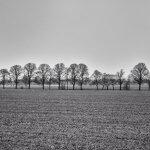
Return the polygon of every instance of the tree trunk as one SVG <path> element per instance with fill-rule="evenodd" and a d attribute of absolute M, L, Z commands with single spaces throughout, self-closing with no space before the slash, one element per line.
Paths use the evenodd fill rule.
<path fill-rule="evenodd" d="M 97 89 L 98 91 L 98 85 L 96 85 Z"/>
<path fill-rule="evenodd" d="M 82 89 L 83 79 L 83 75 L 82 77 L 81 86 L 81 91 Z"/>
<path fill-rule="evenodd" d="M 30 77 L 29 80 L 29 87 L 28 87 L 30 90 Z"/>
<path fill-rule="evenodd" d="M 114 89 L 114 85 L 112 85 L 113 87 L 113 91 Z"/>
<path fill-rule="evenodd" d="M 75 83 L 74 85 L 73 83 L 73 91 L 74 89 Z"/>
<path fill-rule="evenodd" d="M 3 76 L 3 89 L 5 89 L 5 76 Z"/>
<path fill-rule="evenodd" d="M 44 90 L 44 87 L 45 79 L 42 79 L 43 88 Z"/>
<path fill-rule="evenodd" d="M 60 76 L 59 78 L 59 91 L 60 89 Z"/>
<path fill-rule="evenodd" d="M 141 89 L 141 83 L 139 83 L 139 92 Z"/>
<path fill-rule="evenodd" d="M 120 83 L 120 90 L 122 90 L 121 85 Z"/>
<path fill-rule="evenodd" d="M 82 83 L 80 89 L 81 91 L 82 89 Z"/>
<path fill-rule="evenodd" d="M 67 79 L 67 91 L 68 89 L 68 77 Z"/>
<path fill-rule="evenodd" d="M 3 89 L 5 89 L 5 80 L 3 80 Z"/>
<path fill-rule="evenodd" d="M 107 89 L 108 91 L 108 87 L 107 85 Z"/>
<path fill-rule="evenodd" d="M 17 88 L 18 79 L 16 77 L 16 90 Z"/>

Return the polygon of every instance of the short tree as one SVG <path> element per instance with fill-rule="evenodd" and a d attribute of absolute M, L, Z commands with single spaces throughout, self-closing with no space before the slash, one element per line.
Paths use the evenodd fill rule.
<path fill-rule="evenodd" d="M 13 85 L 13 81 L 11 76 L 10 75 L 9 81 L 7 82 L 9 82 L 12 87 Z"/>
<path fill-rule="evenodd" d="M 97 70 L 95 70 L 91 77 L 92 85 L 93 83 L 96 87 L 98 91 L 98 85 L 99 87 L 100 80 L 102 77 L 102 73 Z"/>
<path fill-rule="evenodd" d="M 108 91 L 108 89 L 111 84 L 111 75 L 109 74 L 104 75 L 106 76 L 105 79 L 106 77 L 105 84 L 105 85 L 107 89 Z"/>
<path fill-rule="evenodd" d="M 89 75 L 88 71 L 88 67 L 84 64 L 82 64 L 82 63 L 78 65 L 78 82 L 80 86 L 81 91 L 83 88 L 82 89 L 83 84 L 87 82 L 87 78 Z"/>
<path fill-rule="evenodd" d="M 127 89 L 130 90 L 131 83 L 133 83 L 133 78 L 131 74 L 129 74 L 126 81 Z"/>
<path fill-rule="evenodd" d="M 40 84 L 42 84 L 41 78 L 39 76 L 35 76 L 34 81 L 33 79 L 34 83 L 35 83 L 39 85 Z"/>
<path fill-rule="evenodd" d="M 26 89 L 29 81 L 28 80 L 28 76 L 24 75 L 22 78 L 22 80 L 21 80 L 26 87 Z"/>
<path fill-rule="evenodd" d="M 54 75 L 53 69 L 50 68 L 48 72 L 46 77 L 49 85 L 49 91 L 51 88 L 51 84 L 53 83 Z"/>
<path fill-rule="evenodd" d="M 107 91 L 108 89 L 108 88 L 111 84 L 110 79 L 110 75 L 106 73 L 104 73 L 103 72 L 102 77 L 100 81 L 101 86 L 102 84 L 102 91 L 106 86 Z"/>
<path fill-rule="evenodd" d="M 76 64 L 71 64 L 69 68 L 68 68 L 70 76 L 70 81 L 73 86 L 73 90 L 74 90 L 77 78 L 78 74 L 78 65 Z"/>
<path fill-rule="evenodd" d="M 69 68 L 66 67 L 65 70 L 65 77 L 67 84 L 67 91 L 68 89 L 69 77 Z"/>
<path fill-rule="evenodd" d="M 37 75 L 41 78 L 42 84 L 43 90 L 44 88 L 45 81 L 50 69 L 50 66 L 47 64 L 41 64 L 38 68 Z"/>
<path fill-rule="evenodd" d="M 102 90 L 104 90 L 106 81 L 106 73 L 104 73 L 103 72 L 102 77 L 100 80 L 100 85 L 102 86 Z"/>
<path fill-rule="evenodd" d="M 2 79 L 3 90 L 4 88 L 5 90 L 5 82 L 7 77 L 9 77 L 9 73 L 7 69 L 1 69 L 0 71 L 0 75 Z"/>
<path fill-rule="evenodd" d="M 135 82 L 138 83 L 139 87 L 139 90 L 141 90 L 141 85 L 145 79 L 146 79 L 148 74 L 149 74 L 149 72 L 145 64 L 144 63 L 140 63 L 138 64 L 131 70 L 131 74 Z"/>
<path fill-rule="evenodd" d="M 120 90 L 122 90 L 122 84 L 123 84 L 125 80 L 123 76 L 125 72 L 124 72 L 122 68 L 120 71 L 116 73 L 116 75 L 117 81 L 120 87 Z"/>
<path fill-rule="evenodd" d="M 28 86 L 29 84 L 28 88 L 30 89 L 31 79 L 34 77 L 35 73 L 36 68 L 37 69 L 35 64 L 33 63 L 29 63 L 25 65 L 24 68 L 25 72 L 25 76 L 29 77 L 28 78 Z"/>
<path fill-rule="evenodd" d="M 113 75 L 111 76 L 110 77 L 110 83 L 112 86 L 114 91 L 114 87 L 116 83 L 117 82 L 116 77 L 117 76 Z"/>
<path fill-rule="evenodd" d="M 61 81 L 64 76 L 65 72 L 65 65 L 63 63 L 59 63 L 55 65 L 53 71 L 54 71 L 54 75 L 56 79 L 56 81 L 58 84 L 58 88 L 60 91 Z"/>
<path fill-rule="evenodd" d="M 16 85 L 15 89 L 16 88 L 17 89 L 18 82 L 19 78 L 21 75 L 23 70 L 21 66 L 17 65 L 15 65 L 11 67 L 10 70 L 11 75 L 14 80 L 14 81 Z"/>

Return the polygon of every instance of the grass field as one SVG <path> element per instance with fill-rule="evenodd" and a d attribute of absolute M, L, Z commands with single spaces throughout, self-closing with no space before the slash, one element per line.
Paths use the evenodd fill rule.
<path fill-rule="evenodd" d="M 6 89 L 4 90 L 0 89 L 0 150 L 24 150 L 28 149 L 33 150 L 54 150 L 58 149 L 63 150 L 132 150 L 150 150 L 150 91 L 116 91 L 108 90 L 110 91 L 82 90 L 84 91 L 76 90 L 77 91 L 69 90 L 52 90 L 30 89 L 32 90 L 24 89 Z"/>

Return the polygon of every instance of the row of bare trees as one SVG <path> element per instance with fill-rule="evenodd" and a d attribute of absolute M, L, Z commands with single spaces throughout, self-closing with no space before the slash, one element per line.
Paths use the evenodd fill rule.
<path fill-rule="evenodd" d="M 54 66 L 54 68 L 49 68 L 51 67 L 47 64 L 41 64 L 37 69 L 36 64 L 32 63 L 29 63 L 22 67 L 19 65 L 15 65 L 11 67 L 9 71 L 6 69 L 1 69 L 0 71 L 0 75 L 1 83 L 4 89 L 5 87 L 6 81 L 12 82 L 15 83 L 15 87 L 17 90 L 18 84 L 18 83 L 22 81 L 25 85 L 28 85 L 29 90 L 31 85 L 31 80 L 37 83 L 42 84 L 42 88 L 44 89 L 45 84 L 49 84 L 49 90 L 51 86 L 51 84 L 58 84 L 58 90 L 62 89 L 62 87 L 66 86 L 68 90 L 68 85 L 70 84 L 72 85 L 72 89 L 74 90 L 76 84 L 80 85 L 80 89 L 82 90 L 84 84 L 95 85 L 97 90 L 98 90 L 100 85 L 102 87 L 102 91 L 105 87 L 108 91 L 109 86 L 112 86 L 114 91 L 114 87 L 117 83 L 118 84 L 120 88 L 118 89 L 122 90 L 123 83 L 125 87 L 129 89 L 130 87 L 130 83 L 136 82 L 139 86 L 139 90 L 141 90 L 141 85 L 143 82 L 148 83 L 149 91 L 150 89 L 150 73 L 145 64 L 144 63 L 140 63 L 135 66 L 131 71 L 131 73 L 126 80 L 124 77 L 124 73 L 123 69 L 122 69 L 114 75 L 105 73 L 102 73 L 96 69 L 90 77 L 89 76 L 88 67 L 84 64 L 83 63 L 79 64 L 72 64 L 68 67 L 64 67 L 66 66 L 62 63 L 59 63 Z"/>
<path fill-rule="evenodd" d="M 125 72 L 124 72 L 122 68 L 119 72 L 117 72 L 115 76 L 113 75 L 107 74 L 105 73 L 103 74 L 97 70 L 96 69 L 92 75 L 92 80 L 93 84 L 95 84 L 98 90 L 98 86 L 99 84 L 103 86 L 102 87 L 103 90 L 106 85 L 107 90 L 110 85 L 112 85 L 113 86 L 113 90 L 114 89 L 114 85 L 118 83 L 120 87 L 120 90 L 122 90 L 122 87 L 123 83 L 126 89 L 128 89 L 126 88 L 130 89 L 130 83 L 137 83 L 139 86 L 139 90 L 141 90 L 141 86 L 143 82 L 146 83 L 148 83 L 148 88 L 150 91 L 150 73 L 148 69 L 144 63 L 140 63 L 136 65 L 135 65 L 133 69 L 131 70 L 131 74 L 127 76 L 129 77 L 126 80 L 124 77 Z"/>
<path fill-rule="evenodd" d="M 37 79 L 42 82 L 42 86 L 44 90 L 45 81 L 46 82 L 48 82 L 50 86 L 53 83 L 57 83 L 58 85 L 58 89 L 61 89 L 61 84 L 65 84 L 63 83 L 67 82 L 67 88 L 69 81 L 73 86 L 73 90 L 76 82 L 78 78 L 78 82 L 80 85 L 82 90 L 82 86 L 85 82 L 85 78 L 88 77 L 89 73 L 88 72 L 88 67 L 84 64 L 78 64 L 80 65 L 74 64 L 70 65 L 70 66 L 68 69 L 63 63 L 59 63 L 55 65 L 53 69 L 47 64 L 42 64 L 37 68 L 35 64 L 33 63 L 28 63 L 23 68 L 19 65 L 12 66 L 9 71 L 6 69 L 1 69 L 0 72 L 1 79 L 3 87 L 4 89 L 5 87 L 5 82 L 8 78 L 16 84 L 15 88 L 17 89 L 18 85 L 18 82 L 21 81 L 28 85 L 29 90 L 30 88 L 31 82 L 34 79 L 38 80 Z"/>

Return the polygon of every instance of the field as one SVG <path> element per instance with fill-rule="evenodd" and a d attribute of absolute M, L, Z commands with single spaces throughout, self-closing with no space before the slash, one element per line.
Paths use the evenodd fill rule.
<path fill-rule="evenodd" d="M 134 150 L 150 150 L 150 91 L 124 91 L 112 90 L 106 91 L 98 90 L 100 91 L 92 90 L 82 90 L 84 91 L 76 90 L 60 90 L 22 89 L 6 89 L 4 90 L 0 89 L 0 150 L 28 150 L 26 149 L 35 150 L 54 150 L 58 149 L 65 150 Z"/>

